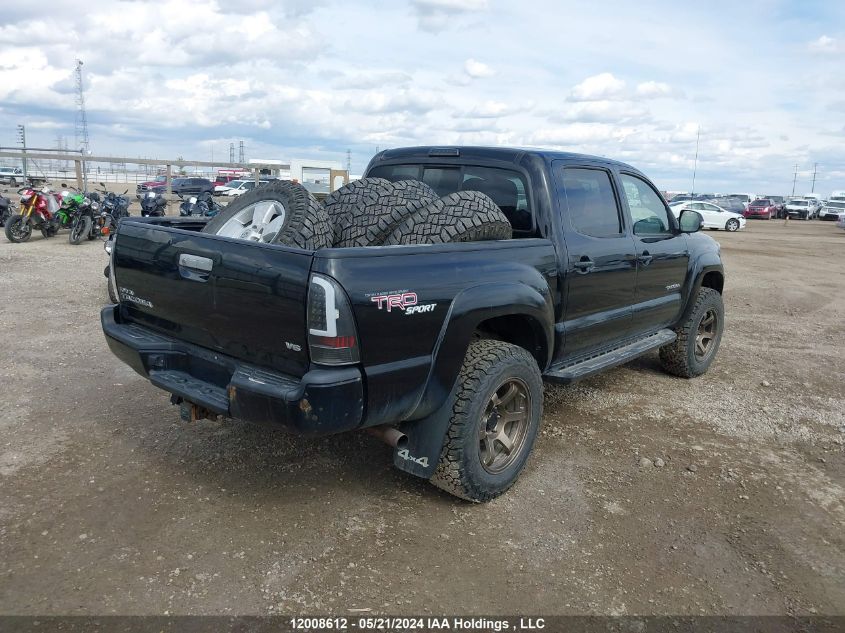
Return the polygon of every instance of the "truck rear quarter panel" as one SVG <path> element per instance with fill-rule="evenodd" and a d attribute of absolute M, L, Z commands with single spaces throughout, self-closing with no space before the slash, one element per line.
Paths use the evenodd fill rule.
<path fill-rule="evenodd" d="M 366 377 L 366 426 L 423 417 L 439 406 L 452 387 L 474 330 L 485 319 L 506 314 L 526 314 L 542 321 L 551 338 L 557 289 L 557 267 L 554 246 L 544 238 L 481 243 L 318 250 L 312 271 L 331 276 L 341 284 L 349 296 L 356 319 L 363 370 Z"/>

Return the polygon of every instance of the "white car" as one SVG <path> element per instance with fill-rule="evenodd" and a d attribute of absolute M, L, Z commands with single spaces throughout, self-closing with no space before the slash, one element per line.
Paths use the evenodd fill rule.
<path fill-rule="evenodd" d="M 22 171 L 20 168 L 0 167 L 0 183 L 4 183 L 12 186 L 24 184 L 24 176 Z"/>
<path fill-rule="evenodd" d="M 243 183 L 247 181 L 243 180 L 232 180 L 227 183 L 223 185 L 215 185 L 213 193 L 215 195 L 227 195 L 229 191 L 239 187 Z"/>
<path fill-rule="evenodd" d="M 677 219 L 683 210 L 689 209 L 700 213 L 703 219 L 703 227 L 705 228 L 726 230 L 731 232 L 739 230 L 745 227 L 746 223 L 746 218 L 742 215 L 722 208 L 715 204 L 704 201 L 686 201 L 674 204 L 670 204 L 670 208 Z"/>
<path fill-rule="evenodd" d="M 785 210 L 789 218 L 796 218 L 806 220 L 811 219 L 815 214 L 815 207 L 811 200 L 803 199 L 793 199 L 788 201 L 785 206 Z"/>
<path fill-rule="evenodd" d="M 234 186 L 235 182 L 240 182 L 240 184 L 236 187 L 231 188 L 223 194 L 230 197 L 236 197 L 244 194 L 256 187 L 256 182 L 253 180 L 247 180 L 243 181 L 233 181 L 229 184 Z M 257 184 L 262 185 L 270 181 L 262 180 Z"/>
<path fill-rule="evenodd" d="M 841 201 L 837 201 L 829 200 L 819 212 L 819 218 L 822 220 L 837 220 L 843 214 L 845 214 L 845 200 Z"/>

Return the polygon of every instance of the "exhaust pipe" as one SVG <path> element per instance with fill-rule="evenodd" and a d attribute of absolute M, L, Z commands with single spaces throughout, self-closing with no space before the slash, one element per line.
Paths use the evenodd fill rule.
<path fill-rule="evenodd" d="M 394 448 L 401 448 L 407 444 L 407 436 L 396 428 L 386 425 L 379 425 L 364 429 L 367 433 L 382 440 L 384 442 Z"/>

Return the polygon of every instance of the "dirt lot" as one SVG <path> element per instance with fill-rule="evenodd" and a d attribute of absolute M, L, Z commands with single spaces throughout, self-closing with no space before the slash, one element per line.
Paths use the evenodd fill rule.
<path fill-rule="evenodd" d="M 100 242 L 70 247 L 65 236 L 13 246 L 0 236 L 0 382 L 0 612 L 23 614 L 113 614 L 346 613 L 367 608 L 373 613 L 580 614 L 845 614 L 845 232 L 826 222 L 758 222 L 738 234 L 710 233 L 722 243 L 728 276 L 726 288 L 728 327 L 718 359 L 707 376 L 687 382 L 661 373 L 655 354 L 571 388 L 548 388 L 543 430 L 526 473 L 507 495 L 485 506 L 462 503 L 392 468 L 389 448 L 362 433 L 310 441 L 229 420 L 185 425 L 164 395 L 111 356 L 100 332 L 97 309 L 105 302 L 104 255 Z M 641 465 L 641 458 L 662 459 L 664 466 Z"/>

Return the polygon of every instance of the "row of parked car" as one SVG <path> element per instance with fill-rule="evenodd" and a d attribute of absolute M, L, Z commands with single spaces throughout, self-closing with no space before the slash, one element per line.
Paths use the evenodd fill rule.
<path fill-rule="evenodd" d="M 727 230 L 738 230 L 744 227 L 746 219 L 766 219 L 781 218 L 837 220 L 845 213 L 845 191 L 834 191 L 828 200 L 824 200 L 819 194 L 808 194 L 802 197 L 796 197 L 785 199 L 782 195 L 756 196 L 752 194 L 734 194 L 726 196 L 717 196 L 713 194 L 700 194 L 696 195 L 682 194 L 672 197 L 668 203 L 678 216 L 683 209 L 690 209 L 699 212 L 705 219 L 705 226 L 709 228 L 721 228 Z"/>
<path fill-rule="evenodd" d="M 208 193 L 217 196 L 237 197 L 244 194 L 256 187 L 255 179 L 249 178 L 240 179 L 233 177 L 220 176 L 217 180 L 213 181 L 207 178 L 197 177 L 176 177 L 171 180 L 171 191 L 178 195 L 197 195 Z M 140 183 L 136 188 L 136 197 L 141 198 L 147 192 L 164 193 L 167 187 L 166 175 L 158 175 L 153 180 Z M 272 182 L 268 179 L 259 180 L 258 186 Z"/>

